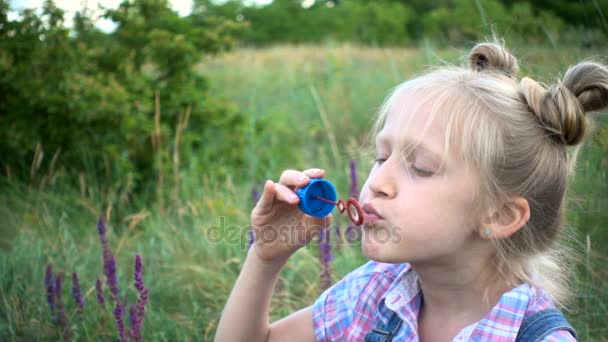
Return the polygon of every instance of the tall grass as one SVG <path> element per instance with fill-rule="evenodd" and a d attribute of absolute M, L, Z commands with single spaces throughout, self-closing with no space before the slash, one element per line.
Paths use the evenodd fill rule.
<path fill-rule="evenodd" d="M 428 43 L 424 49 L 383 49 L 329 44 L 324 46 L 279 46 L 266 49 L 243 49 L 200 63 L 200 69 L 210 80 L 212 93 L 231 99 L 249 116 L 247 162 L 249 178 L 229 178 L 218 181 L 185 164 L 172 175 L 178 181 L 166 182 L 159 190 L 167 201 L 161 211 L 157 204 L 143 203 L 129 193 L 129 178 L 111 188 L 103 188 L 83 173 L 80 188 L 73 188 L 65 176 L 56 170 L 40 187 L 40 180 L 24 185 L 3 181 L 0 196 L 0 284 L 0 340 L 53 340 L 60 336 L 48 309 L 44 288 L 45 264 L 52 263 L 55 271 L 67 275 L 78 272 L 85 303 L 82 319 L 77 319 L 77 307 L 65 290 L 66 313 L 75 338 L 109 341 L 117 336 L 110 307 L 97 306 L 94 280 L 103 276 L 101 253 L 95 223 L 100 212 L 106 213 L 109 243 L 116 254 L 120 284 L 131 298 L 137 295 L 132 283 L 132 256 L 140 252 L 145 262 L 144 281 L 150 292 L 143 332 L 145 340 L 207 341 L 212 339 L 223 307 L 244 260 L 249 239 L 248 230 L 252 187 L 259 187 L 265 178 L 277 178 L 281 170 L 289 168 L 323 167 L 342 199 L 349 194 L 349 159 L 356 159 L 361 183 L 373 161 L 364 146 L 375 111 L 392 86 L 431 65 L 442 61 L 453 62 L 465 51 L 455 49 L 437 50 Z M 583 340 L 602 341 L 608 334 L 605 320 L 608 315 L 608 272 L 605 266 L 608 259 L 608 185 L 607 170 L 608 132 L 604 123 L 604 132 L 588 144 L 579 157 L 579 172 L 570 194 L 576 200 L 568 213 L 568 223 L 579 232 L 583 260 L 579 261 L 575 306 L 568 314 Z M 311 304 L 321 292 L 320 278 L 322 273 L 318 242 L 296 253 L 281 274 L 272 304 L 271 319 L 275 320 Z M 588 51 L 572 50 L 556 55 L 552 49 L 536 47 L 516 47 L 514 52 L 521 58 L 524 73 L 549 81 L 548 76 L 564 70 L 567 65 L 591 54 L 606 55 L 606 51 Z M 336 280 L 366 261 L 356 244 L 333 250 L 332 279 Z M 335 214 L 335 224 L 346 229 L 347 221 Z M 179 165 L 179 155 L 171 160 Z"/>

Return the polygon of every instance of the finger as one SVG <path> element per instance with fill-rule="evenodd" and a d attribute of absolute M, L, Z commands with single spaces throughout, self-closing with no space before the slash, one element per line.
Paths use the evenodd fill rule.
<path fill-rule="evenodd" d="M 303 174 L 309 177 L 310 178 L 321 178 L 325 176 L 325 171 L 321 169 L 317 168 L 312 168 L 303 171 Z"/>
<path fill-rule="evenodd" d="M 275 184 L 272 180 L 267 180 L 264 185 L 262 194 L 256 206 L 262 211 L 270 210 L 275 200 L 276 192 Z"/>
<path fill-rule="evenodd" d="M 276 195 L 276 199 L 290 204 L 296 204 L 299 202 L 299 198 L 295 192 L 285 186 L 281 184 L 275 184 Z"/>
<path fill-rule="evenodd" d="M 287 187 L 302 187 L 309 183 L 310 178 L 302 172 L 295 170 L 286 170 L 280 175 L 279 183 Z"/>

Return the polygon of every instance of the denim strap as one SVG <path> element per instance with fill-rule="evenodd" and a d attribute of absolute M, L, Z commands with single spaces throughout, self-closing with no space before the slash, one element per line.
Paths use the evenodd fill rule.
<path fill-rule="evenodd" d="M 388 342 L 392 341 L 393 337 L 397 334 L 401 326 L 402 321 L 395 312 L 391 311 L 392 315 L 390 316 L 387 324 L 385 325 L 381 320 L 376 327 L 366 334 L 364 342 Z"/>
<path fill-rule="evenodd" d="M 525 317 L 520 327 L 518 334 L 516 338 L 516 342 L 535 342 L 542 341 L 543 338 L 552 333 L 558 330 L 567 330 L 578 340 L 576 332 L 560 311 L 556 309 L 546 309 Z"/>

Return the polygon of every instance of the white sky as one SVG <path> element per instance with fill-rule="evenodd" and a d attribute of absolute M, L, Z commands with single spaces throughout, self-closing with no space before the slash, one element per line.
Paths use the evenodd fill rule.
<path fill-rule="evenodd" d="M 72 26 L 72 18 L 76 11 L 82 9 L 85 5 L 95 13 L 99 13 L 98 8 L 99 4 L 107 8 L 116 8 L 120 4 L 122 0 L 54 0 L 55 4 L 66 12 L 65 16 L 66 26 Z M 17 17 L 17 11 L 26 8 L 40 8 L 45 0 L 9 0 L 10 7 L 13 12 L 9 12 L 9 19 L 13 19 Z M 182 16 L 186 16 L 191 12 L 192 0 L 169 0 L 172 9 L 177 12 Z M 115 25 L 110 20 L 99 19 L 96 26 L 107 32 L 113 30 Z M 261 5 L 270 3 L 273 0 L 249 0 L 248 3 L 256 3 Z"/>

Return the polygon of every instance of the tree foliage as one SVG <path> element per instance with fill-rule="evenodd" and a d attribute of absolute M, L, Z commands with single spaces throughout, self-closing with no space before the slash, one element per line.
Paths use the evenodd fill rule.
<path fill-rule="evenodd" d="M 109 34 L 95 28 L 95 17 L 86 9 L 76 13 L 72 28 L 67 29 L 63 11 L 51 1 L 47 0 L 39 11 L 30 9 L 21 11 L 19 19 L 9 21 L 7 0 L 0 0 L 0 173 L 24 179 L 32 178 L 36 168 L 65 166 L 67 173 L 86 172 L 100 177 L 130 174 L 144 185 L 164 168 L 174 167 L 173 156 L 182 148 L 181 162 L 209 173 L 222 174 L 242 165 L 247 127 L 243 116 L 231 103 L 209 96 L 207 80 L 195 69 L 202 56 L 219 53 L 233 46 L 238 39 L 246 44 L 301 43 L 335 40 L 375 45 L 416 44 L 425 39 L 443 43 L 460 44 L 482 39 L 494 31 L 514 44 L 561 43 L 587 46 L 601 43 L 606 40 L 608 0 L 579 1 L 511 0 L 315 0 L 275 0 L 267 6 L 245 6 L 242 1 L 195 0 L 191 16 L 181 17 L 171 10 L 167 0 L 124 0 L 117 8 L 104 10 L 103 16 L 116 24 L 116 29 Z"/>
<path fill-rule="evenodd" d="M 2 174 L 27 179 L 35 168 L 50 166 L 53 154 L 57 153 L 56 168 L 64 166 L 68 173 L 86 172 L 100 178 L 109 176 L 130 174 L 143 185 L 153 178 L 158 170 L 172 163 L 170 156 L 181 147 L 186 153 L 181 154 L 182 163 L 197 163 L 201 170 L 222 174 L 222 168 L 241 165 L 244 146 L 245 119 L 232 103 L 209 96 L 206 80 L 194 69 L 204 54 L 213 54 L 229 48 L 234 42 L 231 35 L 243 26 L 232 21 L 209 16 L 203 18 L 181 17 L 171 10 L 167 0 L 135 0 L 122 2 L 118 8 L 105 10 L 104 16 L 117 24 L 116 30 L 106 34 L 95 28 L 94 20 L 85 9 L 76 14 L 72 31 L 65 27 L 63 11 L 51 1 L 46 1 L 40 12 L 29 9 L 21 11 L 19 20 L 8 20 L 8 2 L 0 0 L 0 156 Z M 36 150 L 38 143 L 46 154 L 37 166 L 33 160 L 41 155 Z M 157 130 L 160 146 L 154 147 L 151 138 Z M 155 115 L 158 111 L 160 120 L 155 125 Z"/>
<path fill-rule="evenodd" d="M 558 41 L 570 44 L 586 46 L 594 44 L 602 44 L 608 34 L 608 0 L 579 1 L 557 0 L 452 0 L 448 1 L 432 0 L 275 0 L 267 6 L 247 6 L 238 0 L 217 2 L 212 0 L 194 0 L 197 15 L 213 14 L 246 21 L 250 26 L 250 30 L 244 31 L 241 38 L 244 42 L 255 45 L 282 42 L 317 42 L 325 40 L 354 41 L 367 44 L 394 45 L 413 43 L 426 39 L 455 44 L 468 43 L 472 40 L 478 40 L 494 32 L 514 42 L 532 44 Z"/>

